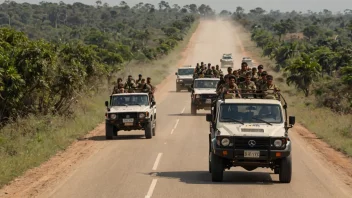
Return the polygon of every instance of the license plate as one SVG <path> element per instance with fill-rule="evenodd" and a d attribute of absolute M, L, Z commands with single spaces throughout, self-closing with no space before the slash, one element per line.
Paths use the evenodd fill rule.
<path fill-rule="evenodd" d="M 125 126 L 133 126 L 133 122 L 127 122 L 129 123 L 124 123 Z"/>
<path fill-rule="evenodd" d="M 244 151 L 244 157 L 247 158 L 259 158 L 260 156 L 260 151 Z"/>
<path fill-rule="evenodd" d="M 134 121 L 134 119 L 132 118 L 128 118 L 130 119 L 123 119 L 123 123 L 133 123 Z"/>
<path fill-rule="evenodd" d="M 211 99 L 206 99 L 206 104 L 211 104 Z"/>

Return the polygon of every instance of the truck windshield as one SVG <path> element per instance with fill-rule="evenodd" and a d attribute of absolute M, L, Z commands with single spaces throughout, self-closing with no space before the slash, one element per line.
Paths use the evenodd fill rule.
<path fill-rule="evenodd" d="M 217 85 L 217 84 L 219 80 L 196 80 L 194 83 L 194 88 L 209 88 L 214 89 L 212 88 L 216 89 Z"/>
<path fill-rule="evenodd" d="M 281 108 L 279 105 L 271 104 L 221 104 L 220 109 L 220 122 L 233 122 L 230 120 L 236 120 L 240 121 L 244 123 L 282 123 L 283 121 L 282 113 Z"/>
<path fill-rule="evenodd" d="M 120 95 L 118 96 L 113 96 L 111 100 L 111 106 L 124 106 L 128 105 L 129 106 L 137 105 L 141 105 L 148 106 L 149 105 L 148 96 L 146 95 Z"/>
<path fill-rule="evenodd" d="M 230 56 L 223 56 L 223 59 L 232 59 L 232 57 Z"/>
<path fill-rule="evenodd" d="M 194 72 L 194 68 L 190 68 L 188 69 L 179 69 L 178 71 L 178 75 L 192 75 Z"/>

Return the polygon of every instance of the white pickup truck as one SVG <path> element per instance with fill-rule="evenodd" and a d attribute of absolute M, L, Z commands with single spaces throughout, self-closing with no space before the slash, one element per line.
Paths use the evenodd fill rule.
<path fill-rule="evenodd" d="M 113 136 L 117 136 L 118 132 L 122 130 L 126 131 L 137 130 L 144 130 L 146 139 L 150 139 L 155 136 L 156 130 L 156 106 L 155 102 L 150 102 L 150 99 L 148 93 L 122 93 L 118 94 L 114 94 L 110 96 L 110 102 L 105 100 L 105 106 L 107 107 L 106 118 L 106 139 L 113 139 Z"/>

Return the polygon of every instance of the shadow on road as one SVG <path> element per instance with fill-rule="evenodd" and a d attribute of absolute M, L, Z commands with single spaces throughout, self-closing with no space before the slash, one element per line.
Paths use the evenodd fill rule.
<path fill-rule="evenodd" d="M 275 183 L 280 183 L 277 181 L 273 181 L 270 175 L 270 173 L 256 172 L 229 171 L 225 171 L 224 174 L 223 182 L 211 182 L 211 173 L 204 171 L 178 171 L 180 172 L 174 171 L 176 172 L 164 172 L 150 173 L 151 175 L 156 173 L 156 177 L 175 179 L 179 179 L 182 182 L 189 184 L 212 184 L 217 185 L 230 184 L 253 185 L 272 185 Z"/>
<path fill-rule="evenodd" d="M 119 135 L 117 136 L 118 137 L 114 136 L 113 140 L 136 140 L 145 139 L 145 135 Z M 94 136 L 92 137 L 80 139 L 77 140 L 82 141 L 87 140 L 100 141 L 113 141 L 111 140 L 106 140 L 106 137 L 104 136 Z"/>
<path fill-rule="evenodd" d="M 206 113 L 198 113 L 195 115 L 190 114 L 192 113 L 184 113 L 180 114 L 168 114 L 168 116 L 191 116 L 189 117 L 196 116 L 206 116 Z"/>
<path fill-rule="evenodd" d="M 174 90 L 167 91 L 170 93 L 192 93 L 186 90 L 182 90 L 178 92 Z"/>

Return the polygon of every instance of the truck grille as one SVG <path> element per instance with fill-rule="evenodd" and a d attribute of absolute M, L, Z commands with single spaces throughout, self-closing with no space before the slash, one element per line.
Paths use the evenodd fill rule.
<path fill-rule="evenodd" d="M 126 118 L 137 118 L 137 113 L 118 113 L 118 117 L 119 119 Z"/>
<path fill-rule="evenodd" d="M 250 149 L 257 150 L 266 150 L 270 149 L 270 140 L 269 138 L 255 137 L 234 137 L 234 145 L 235 149 L 245 149 L 252 150 Z M 256 143 L 252 146 L 248 145 L 251 143 Z"/>
<path fill-rule="evenodd" d="M 200 95 L 202 99 L 211 99 L 216 98 L 217 95 L 215 94 L 202 94 Z"/>

